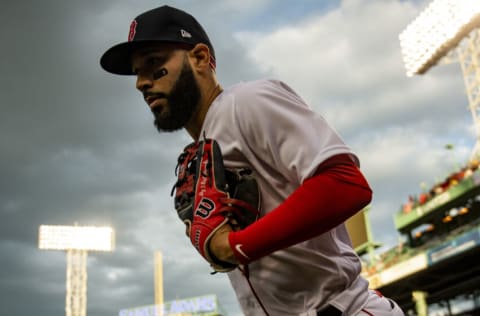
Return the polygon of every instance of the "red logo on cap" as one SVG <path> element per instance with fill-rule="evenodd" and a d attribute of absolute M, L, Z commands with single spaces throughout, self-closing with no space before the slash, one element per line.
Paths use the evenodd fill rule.
<path fill-rule="evenodd" d="M 128 36 L 128 41 L 132 41 L 134 38 L 136 33 L 137 21 L 135 20 L 133 20 L 130 25 L 130 28 Z"/>

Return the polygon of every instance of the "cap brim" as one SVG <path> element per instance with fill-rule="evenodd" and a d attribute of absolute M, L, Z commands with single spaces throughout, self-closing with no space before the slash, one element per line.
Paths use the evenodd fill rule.
<path fill-rule="evenodd" d="M 165 41 L 151 40 L 136 40 L 134 41 L 121 43 L 114 46 L 107 50 L 102 56 L 100 60 L 100 64 L 102 68 L 108 72 L 115 74 L 122 75 L 134 75 L 132 68 L 131 62 L 132 54 L 135 50 L 144 45 L 154 43 L 164 42 Z"/>

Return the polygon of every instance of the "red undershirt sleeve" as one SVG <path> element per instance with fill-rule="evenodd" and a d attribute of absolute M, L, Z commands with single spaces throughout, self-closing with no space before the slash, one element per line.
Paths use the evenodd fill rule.
<path fill-rule="evenodd" d="M 372 192 L 366 180 L 360 171 L 347 154 L 341 154 L 328 159 L 319 166 L 315 175 L 308 179 L 299 187 L 282 203 L 276 208 L 254 223 L 243 230 L 229 233 L 229 243 L 237 259 L 241 264 L 246 264 L 269 254 L 277 250 L 283 249 L 319 235 L 339 225 L 370 203 L 372 196 Z"/>

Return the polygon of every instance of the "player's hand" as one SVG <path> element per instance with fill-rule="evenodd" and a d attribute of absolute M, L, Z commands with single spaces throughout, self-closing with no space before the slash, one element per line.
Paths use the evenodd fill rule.
<path fill-rule="evenodd" d="M 238 264 L 238 263 L 232 250 L 229 243 L 228 236 L 232 229 L 229 225 L 224 225 L 216 231 L 211 240 L 209 246 L 210 252 L 217 258 L 222 261 L 227 262 L 234 264 Z"/>

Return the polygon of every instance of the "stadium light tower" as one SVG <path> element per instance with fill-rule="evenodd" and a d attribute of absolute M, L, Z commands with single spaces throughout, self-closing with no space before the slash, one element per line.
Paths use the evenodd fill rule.
<path fill-rule="evenodd" d="M 111 227 L 77 226 L 41 225 L 39 229 L 39 248 L 49 250 L 63 250 L 67 252 L 66 293 L 66 316 L 86 316 L 87 296 L 87 251 L 113 251 L 114 247 L 114 231 Z"/>
<path fill-rule="evenodd" d="M 461 65 L 469 103 L 477 135 L 476 143 L 472 153 L 472 157 L 480 157 L 480 28 L 480 0 L 433 0 L 427 7 L 399 36 L 402 53 L 407 76 L 412 76 L 416 74 L 423 74 L 442 59 L 449 62 L 458 60 Z"/>

